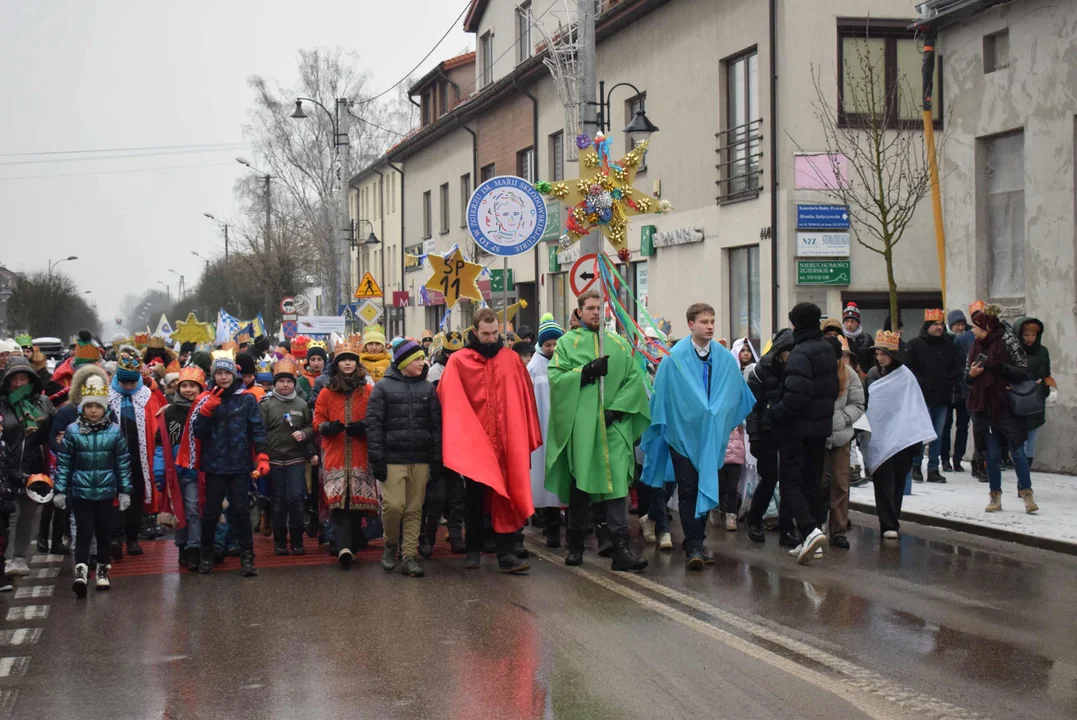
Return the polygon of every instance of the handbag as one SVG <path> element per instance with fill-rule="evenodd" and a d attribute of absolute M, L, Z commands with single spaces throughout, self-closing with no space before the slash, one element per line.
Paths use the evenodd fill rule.
<path fill-rule="evenodd" d="M 1012 384 L 1007 391 L 1008 399 L 1011 411 L 1016 417 L 1027 417 L 1039 414 L 1044 411 L 1044 404 L 1040 384 L 1035 381 L 1030 380 Z"/>

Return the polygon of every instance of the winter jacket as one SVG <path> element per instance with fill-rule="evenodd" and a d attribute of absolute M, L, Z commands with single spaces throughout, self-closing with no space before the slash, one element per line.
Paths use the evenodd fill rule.
<path fill-rule="evenodd" d="M 265 426 L 270 464 L 278 465 L 290 465 L 304 463 L 315 454 L 312 442 L 314 431 L 312 424 L 312 415 L 305 401 L 296 393 L 295 397 L 285 401 L 274 392 L 267 394 L 259 406 Z M 303 432 L 303 441 L 297 442 L 291 435 L 297 431 Z"/>
<path fill-rule="evenodd" d="M 842 370 L 848 375 L 845 391 L 840 394 L 834 404 L 831 435 L 827 440 L 827 448 L 842 448 L 851 441 L 854 435 L 853 425 L 866 413 L 866 392 L 858 374 L 850 367 L 842 363 Z"/>
<path fill-rule="evenodd" d="M 792 350 L 794 344 L 792 331 L 784 328 L 775 337 L 770 350 L 756 364 L 745 371 L 746 381 L 756 400 L 756 404 L 746 419 L 746 429 L 750 438 L 754 438 L 762 433 L 771 431 L 770 417 L 767 412 L 771 404 L 777 400 L 785 367 L 780 357 L 782 352 Z"/>
<path fill-rule="evenodd" d="M 872 336 L 861 327 L 859 334 L 850 335 L 849 331 L 844 331 L 845 336 L 851 350 L 855 355 L 861 370 L 870 369 L 874 363 L 874 359 L 873 340 Z"/>
<path fill-rule="evenodd" d="M 321 469 L 322 488 L 329 510 L 347 508 L 354 511 L 374 513 L 378 511 L 378 492 L 374 478 L 369 469 L 367 442 L 365 435 L 351 436 L 344 430 L 334 434 L 326 434 L 330 423 L 339 422 L 344 425 L 365 420 L 372 385 L 368 383 L 360 385 L 350 393 L 334 391 L 328 382 L 317 395 L 317 402 L 314 412 L 314 427 L 321 437 L 322 454 Z"/>
<path fill-rule="evenodd" d="M 1036 318 L 1028 317 L 1022 317 L 1015 324 L 1016 332 L 1023 345 L 1028 364 L 1028 374 L 1032 380 L 1043 381 L 1052 375 L 1050 356 L 1048 349 L 1042 345 L 1043 323 Z M 1046 404 L 1044 410 L 1027 418 L 1029 430 L 1037 429 L 1046 423 Z M 1023 334 L 1024 326 L 1031 323 L 1037 327 L 1037 334 L 1035 342 L 1030 346 L 1024 345 Z M 1042 399 L 1045 404 L 1050 389 L 1046 384 L 1041 382 L 1040 386 Z"/>
<path fill-rule="evenodd" d="M 176 460 L 181 444 L 182 434 L 193 404 L 184 402 L 179 403 L 173 402 L 158 412 L 158 433 L 167 433 L 172 453 L 172 459 Z M 154 450 L 153 473 L 156 486 L 160 490 L 164 487 L 166 479 L 166 464 L 162 442 L 157 442 Z M 176 465 L 177 476 L 182 480 L 197 480 L 197 471 Z"/>
<path fill-rule="evenodd" d="M 267 452 L 265 428 L 257 402 L 253 395 L 241 389 L 226 395 L 212 415 L 207 417 L 200 412 L 201 407 L 208 397 L 208 392 L 199 398 L 192 410 L 194 414 L 192 424 L 194 434 L 201 442 L 200 471 L 214 474 L 248 474 L 253 471 L 255 455 Z"/>
<path fill-rule="evenodd" d="M 725 455 L 725 465 L 735 464 L 742 465 L 745 463 L 745 451 L 744 428 L 740 426 L 733 429 L 729 438 Z"/>
<path fill-rule="evenodd" d="M 47 397 L 41 394 L 42 380 L 23 357 L 13 356 L 8 362 L 0 386 L 0 433 L 7 451 L 0 460 L 4 475 L 20 487 L 31 474 L 48 472 L 47 452 L 50 422 L 55 410 Z M 41 415 L 34 430 L 28 430 L 18 418 L 8 399 L 10 380 L 19 371 L 30 377 L 35 406 Z"/>
<path fill-rule="evenodd" d="M 965 366 L 967 359 L 975 341 L 975 337 L 971 330 L 967 330 L 966 332 L 953 336 L 955 355 L 955 361 L 958 372 L 958 379 L 955 383 L 955 388 L 953 396 L 953 401 L 955 405 L 959 402 L 963 404 L 967 398 L 969 389 L 967 385 L 961 381 L 961 371 Z"/>
<path fill-rule="evenodd" d="M 931 335 L 927 329 L 934 323 L 925 322 L 919 336 L 911 340 L 908 344 L 905 364 L 916 377 L 926 404 L 929 408 L 936 407 L 948 407 L 953 400 L 953 385 L 959 380 L 962 368 L 957 365 L 953 340 L 945 333 L 938 337 Z"/>
<path fill-rule="evenodd" d="M 111 424 L 102 429 L 87 432 L 77 421 L 67 426 L 61 452 L 57 456 L 57 467 L 54 483 L 55 493 L 66 494 L 69 498 L 90 501 L 104 501 L 114 499 L 119 494 L 132 494 L 131 459 L 126 440 L 118 425 Z"/>
<path fill-rule="evenodd" d="M 788 358 L 777 401 L 771 404 L 770 411 L 774 431 L 790 433 L 797 438 L 826 438 L 831 434 L 833 407 L 839 393 L 839 385 L 836 370 L 837 359 L 833 348 L 823 337 L 821 330 L 814 328 L 795 330 L 794 338 L 795 345 Z"/>
<path fill-rule="evenodd" d="M 371 392 L 366 419 L 368 448 L 371 467 L 376 468 L 392 464 L 441 464 L 441 410 L 437 394 L 432 384 L 424 377 L 406 377 L 393 364 Z"/>

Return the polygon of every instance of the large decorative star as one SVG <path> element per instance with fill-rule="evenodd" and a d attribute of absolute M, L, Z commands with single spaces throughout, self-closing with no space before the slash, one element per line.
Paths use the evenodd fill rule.
<path fill-rule="evenodd" d="M 481 292 L 477 285 L 477 280 L 484 266 L 466 261 L 458 247 L 446 257 L 430 253 L 427 257 L 434 272 L 424 285 L 429 290 L 444 294 L 446 307 L 452 308 L 458 299 L 462 297 L 478 301 L 483 300 Z"/>
<path fill-rule="evenodd" d="M 600 132 L 591 143 L 585 135 L 578 136 L 578 145 L 587 145 L 580 148 L 579 159 L 582 176 L 575 180 L 536 183 L 536 189 L 542 194 L 556 198 L 569 208 L 566 236 L 572 243 L 587 235 L 593 229 L 599 229 L 619 253 L 626 252 L 628 219 L 632 215 L 669 211 L 668 203 L 658 203 L 642 191 L 632 186 L 648 145 L 647 141 L 640 142 L 627 154 L 616 163 L 609 156 L 611 140 Z"/>
<path fill-rule="evenodd" d="M 212 343 L 215 339 L 216 335 L 212 324 L 199 322 L 195 314 L 191 311 L 185 321 L 178 321 L 175 329 L 170 336 L 173 342 L 192 342 L 196 344 Z"/>

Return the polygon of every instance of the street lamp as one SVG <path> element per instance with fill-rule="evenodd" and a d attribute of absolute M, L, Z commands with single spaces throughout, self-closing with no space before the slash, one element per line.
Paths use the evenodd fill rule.
<path fill-rule="evenodd" d="M 195 251 L 191 251 L 192 255 L 204 261 L 206 265 L 206 269 L 207 271 L 210 263 L 210 260 L 201 255 Z"/>
<path fill-rule="evenodd" d="M 166 289 L 166 299 L 169 305 L 171 305 L 170 292 L 170 286 L 166 284 L 162 281 L 156 281 Z"/>
<path fill-rule="evenodd" d="M 264 181 L 265 189 L 265 201 L 266 201 L 264 237 L 265 248 L 267 252 L 270 250 L 271 226 L 271 193 L 270 182 L 275 177 L 256 168 L 247 160 L 241 157 L 235 157 L 236 161 L 261 176 Z"/>
<path fill-rule="evenodd" d="M 185 284 L 184 276 L 173 269 L 169 268 L 168 271 L 178 276 L 179 279 L 178 284 L 178 301 L 182 301 L 184 296 Z"/>
<path fill-rule="evenodd" d="M 203 215 L 207 218 L 217 223 L 223 230 L 225 245 L 225 259 L 227 262 L 229 250 L 229 241 L 228 232 L 230 225 L 216 218 L 213 214 L 204 211 Z"/>
<path fill-rule="evenodd" d="M 374 232 L 374 227 L 371 221 L 364 219 L 357 219 L 349 229 L 349 235 L 348 239 L 352 247 L 356 248 L 357 252 L 357 276 L 361 271 L 360 252 L 361 248 L 376 248 L 381 242 L 376 236 Z M 360 223 L 364 223 L 370 227 L 370 232 L 366 239 L 361 242 L 359 241 L 357 229 Z M 384 252 L 382 255 L 381 282 L 385 283 Z M 361 277 L 357 277 L 357 283 L 361 280 Z"/>
<path fill-rule="evenodd" d="M 660 129 L 651 123 L 646 115 L 644 107 L 644 99 L 640 97 L 640 103 L 635 115 L 623 130 L 626 136 L 638 143 L 649 138 L 652 133 L 656 132 Z M 639 96 L 643 94 L 631 83 L 623 82 L 616 84 L 606 94 L 604 81 L 599 81 L 599 102 L 590 104 L 598 105 L 598 125 L 600 130 L 606 132 L 610 131 L 611 117 L 610 100 L 613 90 L 623 86 L 631 88 Z"/>
<path fill-rule="evenodd" d="M 53 268 L 57 265 L 65 261 L 73 261 L 79 258 L 76 256 L 69 256 L 69 257 L 60 259 L 54 262 L 49 259 L 48 266 L 48 276 L 51 277 Z"/>

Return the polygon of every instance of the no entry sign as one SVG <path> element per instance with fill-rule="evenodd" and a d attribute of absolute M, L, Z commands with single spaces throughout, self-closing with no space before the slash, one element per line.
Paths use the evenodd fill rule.
<path fill-rule="evenodd" d="M 592 253 L 581 256 L 573 265 L 570 272 L 570 282 L 573 293 L 577 296 L 581 295 L 589 290 L 594 284 L 598 278 L 599 273 L 597 263 L 598 259 L 596 254 Z"/>

